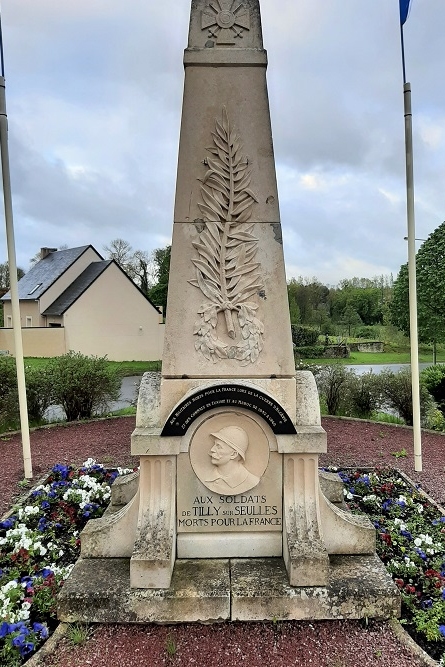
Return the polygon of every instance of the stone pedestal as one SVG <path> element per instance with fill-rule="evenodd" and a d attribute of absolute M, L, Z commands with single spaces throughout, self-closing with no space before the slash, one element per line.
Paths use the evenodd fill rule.
<path fill-rule="evenodd" d="M 328 445 L 321 424 L 317 389 L 311 372 L 295 372 L 266 81 L 267 54 L 263 49 L 259 0 L 192 0 L 189 42 L 184 56 L 185 76 L 162 377 L 160 383 L 147 373 L 140 386 L 136 428 L 132 436 L 131 452 L 140 456 L 140 475 L 119 483 L 113 493 L 113 505 L 102 519 L 90 522 L 82 534 L 82 558 L 62 591 L 58 615 L 65 620 L 141 622 L 171 622 L 200 620 L 292 618 L 351 618 L 398 613 L 397 593 L 375 555 L 375 530 L 368 520 L 350 515 L 341 509 L 342 489 L 340 480 L 318 473 L 318 458 Z M 113 593 L 106 583 L 113 572 Z"/>

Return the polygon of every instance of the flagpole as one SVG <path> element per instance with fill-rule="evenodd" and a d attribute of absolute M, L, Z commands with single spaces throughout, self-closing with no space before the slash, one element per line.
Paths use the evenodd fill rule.
<path fill-rule="evenodd" d="M 30 438 L 27 405 L 22 334 L 18 290 L 17 269 L 13 223 L 13 218 L 8 145 L 8 125 L 6 109 L 6 102 L 2 37 L 0 16 L 0 55 L 1 65 L 0 88 L 0 146 L 6 231 L 10 285 L 11 301 L 17 378 L 24 468 L 24 477 L 31 480 L 33 476 L 30 443 Z"/>
<path fill-rule="evenodd" d="M 406 174 L 407 208 L 408 255 L 409 291 L 410 346 L 412 386 L 414 459 L 415 472 L 422 472 L 422 455 L 420 409 L 420 387 L 418 341 L 417 291 L 416 278 L 415 222 L 414 188 L 413 151 L 411 85 L 406 80 L 406 74 L 403 27 L 404 21 L 401 13 L 400 29 L 401 34 L 404 104 L 405 136 Z"/>

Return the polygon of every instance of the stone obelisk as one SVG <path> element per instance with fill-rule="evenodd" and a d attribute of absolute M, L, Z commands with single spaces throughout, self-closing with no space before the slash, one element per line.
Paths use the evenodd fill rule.
<path fill-rule="evenodd" d="M 295 374 L 284 268 L 280 219 L 266 79 L 267 56 L 263 44 L 258 0 L 228 2 L 203 0 L 192 2 L 188 48 L 184 51 L 185 82 L 177 180 L 167 322 L 163 363 L 163 376 L 171 378 L 264 378 L 279 377 L 292 382 Z"/>
<path fill-rule="evenodd" d="M 267 56 L 263 48 L 259 0 L 192 0 L 188 47 L 184 54 L 185 78 L 164 350 L 160 385 L 147 374 L 141 384 L 132 453 L 140 456 L 140 473 L 113 486 L 113 506 L 105 517 L 89 523 L 82 534 L 82 556 L 62 594 L 59 612 L 61 619 L 123 622 L 287 618 L 330 618 L 387 615 L 397 609 L 398 600 L 392 589 L 381 586 L 385 576 L 375 559 L 375 531 L 369 521 L 351 515 L 332 503 L 342 501 L 342 482 L 318 473 L 318 455 L 326 450 L 326 434 L 321 426 L 317 389 L 311 372 L 295 372 L 284 267 L 283 250 L 266 80 Z M 348 561 L 334 560 L 337 554 L 350 554 Z M 116 585 L 106 587 L 110 572 Z M 364 553 L 364 563 L 353 560 Z M 367 592 L 357 596 L 357 585 Z"/>

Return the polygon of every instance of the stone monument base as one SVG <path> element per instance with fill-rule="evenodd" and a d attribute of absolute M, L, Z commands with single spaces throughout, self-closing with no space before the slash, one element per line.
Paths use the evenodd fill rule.
<path fill-rule="evenodd" d="M 356 556 L 330 556 L 329 585 L 321 587 L 290 587 L 283 558 L 247 559 L 176 560 L 170 589 L 130 589 L 130 558 L 79 559 L 58 597 L 58 619 L 67 622 L 110 623 L 148 623 L 169 624 L 184 622 L 208 623 L 230 621 L 297 620 L 324 620 L 398 617 L 400 613 L 400 595 L 381 561 L 376 555 Z"/>

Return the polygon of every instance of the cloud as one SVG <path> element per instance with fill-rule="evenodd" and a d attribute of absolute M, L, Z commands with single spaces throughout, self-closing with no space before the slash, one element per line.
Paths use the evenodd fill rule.
<path fill-rule="evenodd" d="M 66 2 L 55 0 L 4 0 L 2 16 L 5 56 L 16 245 L 19 264 L 25 266 L 41 245 L 77 245 L 91 243 L 99 249 L 116 236 L 124 237 L 136 248 L 150 250 L 168 243 L 171 236 L 183 79 L 182 57 L 187 41 L 190 2 L 165 0 L 161 3 L 133 0 L 130 4 L 109 0 Z M 288 275 L 315 275 L 331 285 L 346 277 L 394 272 L 406 261 L 406 223 L 403 98 L 397 1 L 377 0 L 365 5 L 354 0 L 261 0 L 265 48 L 269 58 L 268 81 L 287 270 Z M 445 99 L 441 82 L 444 66 L 442 27 L 445 21 L 444 0 L 416 0 L 404 29 L 407 71 L 412 84 L 417 237 L 425 238 L 444 218 L 445 144 L 443 132 Z"/>

